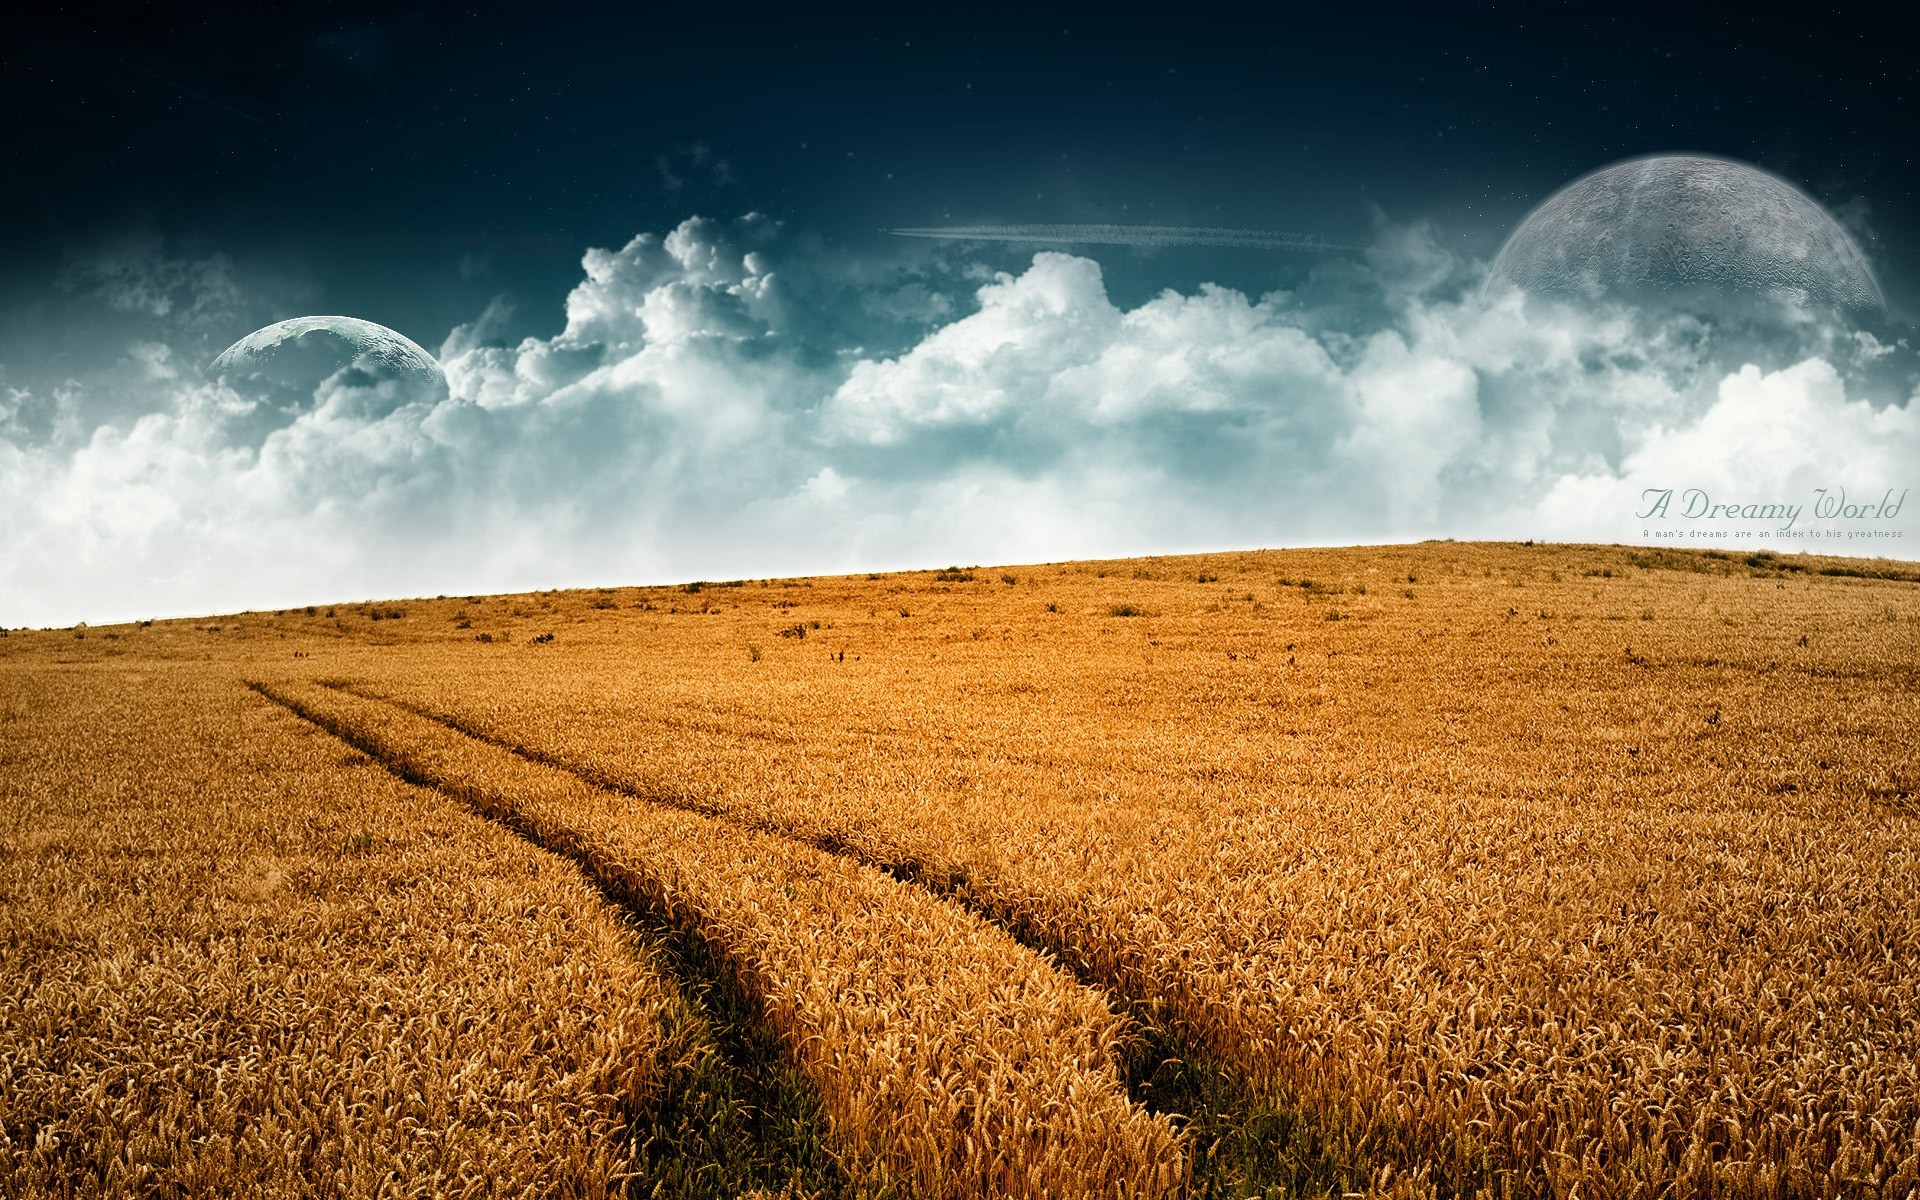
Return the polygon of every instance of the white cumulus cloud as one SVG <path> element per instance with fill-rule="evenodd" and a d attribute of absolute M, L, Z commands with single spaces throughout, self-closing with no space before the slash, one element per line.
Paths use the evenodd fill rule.
<path fill-rule="evenodd" d="M 1919 482 L 1920 413 L 1884 381 L 1912 364 L 1905 342 L 1799 319 L 1768 328 L 1752 313 L 1721 319 L 1475 300 L 1478 265 L 1451 256 L 1424 227 L 1387 228 L 1366 258 L 1331 263 L 1295 290 L 1254 295 L 1211 285 L 1119 305 L 1092 258 L 1041 252 L 1018 271 L 983 275 L 949 247 L 914 247 L 888 259 L 848 256 L 755 215 L 729 222 L 698 219 L 586 255 L 557 335 L 502 343 L 498 307 L 449 332 L 439 347 L 450 393 L 420 397 L 343 371 L 295 406 L 278 408 L 199 378 L 204 306 L 246 310 L 221 259 L 177 260 L 138 245 L 72 274 L 71 287 L 104 309 L 143 315 L 59 385 L 0 389 L 0 624 L 42 624 L 414 594 L 1435 536 L 1644 540 L 1646 492 L 1694 489 L 1731 502 L 1808 502 L 1820 488 L 1876 499 Z M 1777 548 L 1913 555 L 1920 501 L 1878 525 L 1907 539 L 1865 544 L 1769 542 Z"/>

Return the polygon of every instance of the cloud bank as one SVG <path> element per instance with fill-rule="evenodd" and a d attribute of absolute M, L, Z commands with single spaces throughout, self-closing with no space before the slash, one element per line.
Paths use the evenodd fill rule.
<path fill-rule="evenodd" d="M 245 287 L 224 259 L 174 263 L 152 245 L 77 269 L 67 294 L 113 317 L 91 368 L 54 385 L 11 387 L 0 363 L 0 624 L 59 624 L 375 597 L 1266 546 L 1485 537 L 1731 546 L 1919 557 L 1920 496 L 1888 515 L 1884 498 L 1920 483 L 1920 423 L 1906 344 L 1786 310 L 1695 315 L 1477 300 L 1481 265 L 1457 260 L 1423 227 L 1386 228 L 1365 257 L 1325 261 L 1301 288 L 1255 296 L 1211 285 L 1117 306 L 1092 258 L 1043 251 L 1014 271 L 986 272 L 954 246 L 916 243 L 888 258 L 848 258 L 755 215 L 728 223 L 699 219 L 587 255 L 556 335 L 503 343 L 497 308 L 450 332 L 438 348 L 451 395 L 421 396 L 350 371 L 319 380 L 304 403 L 269 403 L 202 378 L 209 328 L 249 313 Z M 1723 505 L 1804 504 L 1797 523 L 1680 515 L 1689 489 Z M 1815 497 L 1842 489 L 1877 515 L 1815 519 Z M 1641 516 L 1663 488 L 1676 498 L 1663 515 Z M 1901 534 L 1848 541 L 1803 530 Z"/>

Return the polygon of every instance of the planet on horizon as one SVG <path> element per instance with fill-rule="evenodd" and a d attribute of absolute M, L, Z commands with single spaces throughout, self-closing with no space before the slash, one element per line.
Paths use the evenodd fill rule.
<path fill-rule="evenodd" d="M 444 394 L 447 386 L 443 370 L 431 354 L 395 330 L 358 318 L 336 315 L 309 315 L 281 321 L 256 331 L 234 343 L 212 361 L 205 373 L 212 378 L 265 384 L 277 388 L 311 389 L 343 369 L 354 373 L 353 382 L 374 386 L 391 381 L 410 391 Z"/>
<path fill-rule="evenodd" d="M 1739 297 L 1783 300 L 1862 314 L 1883 314 L 1886 302 L 1859 245 L 1822 205 L 1788 182 L 1749 164 L 1701 155 L 1655 155 L 1609 165 L 1563 186 L 1525 218 L 1498 252 L 1483 289 L 1483 298 L 1495 301 L 1514 292 L 1568 298 L 1649 301 Z"/>

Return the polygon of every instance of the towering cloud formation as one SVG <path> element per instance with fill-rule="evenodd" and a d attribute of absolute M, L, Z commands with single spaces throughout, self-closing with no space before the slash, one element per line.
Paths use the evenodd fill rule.
<path fill-rule="evenodd" d="M 350 373 L 323 381 L 307 405 L 271 409 L 197 375 L 208 312 L 190 303 L 191 330 L 126 288 L 74 289 L 72 302 L 106 308 L 133 296 L 148 323 L 101 348 L 99 370 L 48 390 L 0 386 L 0 624 L 50 623 L 427 593 L 1285 544 L 1482 536 L 1624 541 L 1650 536 L 1636 516 L 1645 489 L 1699 487 L 1762 500 L 1844 485 L 1857 495 L 1919 484 L 1920 422 L 1910 398 L 1873 381 L 1910 366 L 1908 350 L 1790 313 L 1648 318 L 1625 309 L 1479 302 L 1479 266 L 1454 260 L 1421 228 L 1388 229 L 1364 256 L 1327 261 L 1299 291 L 1253 296 L 1212 285 L 1118 306 L 1091 258 L 1042 251 L 1014 273 L 981 273 L 962 249 L 926 244 L 915 258 L 848 259 L 754 216 L 727 223 L 698 220 L 586 256 L 558 335 L 502 343 L 495 312 L 453 330 L 438 349 L 451 394 L 427 399 L 361 396 Z M 1869 544 L 1771 542 L 1775 547 L 1919 555 L 1920 501 L 1880 527 L 1906 537 Z"/>

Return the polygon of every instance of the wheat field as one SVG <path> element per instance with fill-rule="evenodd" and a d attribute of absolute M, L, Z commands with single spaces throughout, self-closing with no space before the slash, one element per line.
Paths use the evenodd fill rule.
<path fill-rule="evenodd" d="M 1888 561 L 1597 547 L 1431 543 L 358 603 L 94 629 L 8 631 L 0 649 L 0 1195 L 409 1194 L 1784 1197 L 1920 1197 L 1920 569 Z"/>

